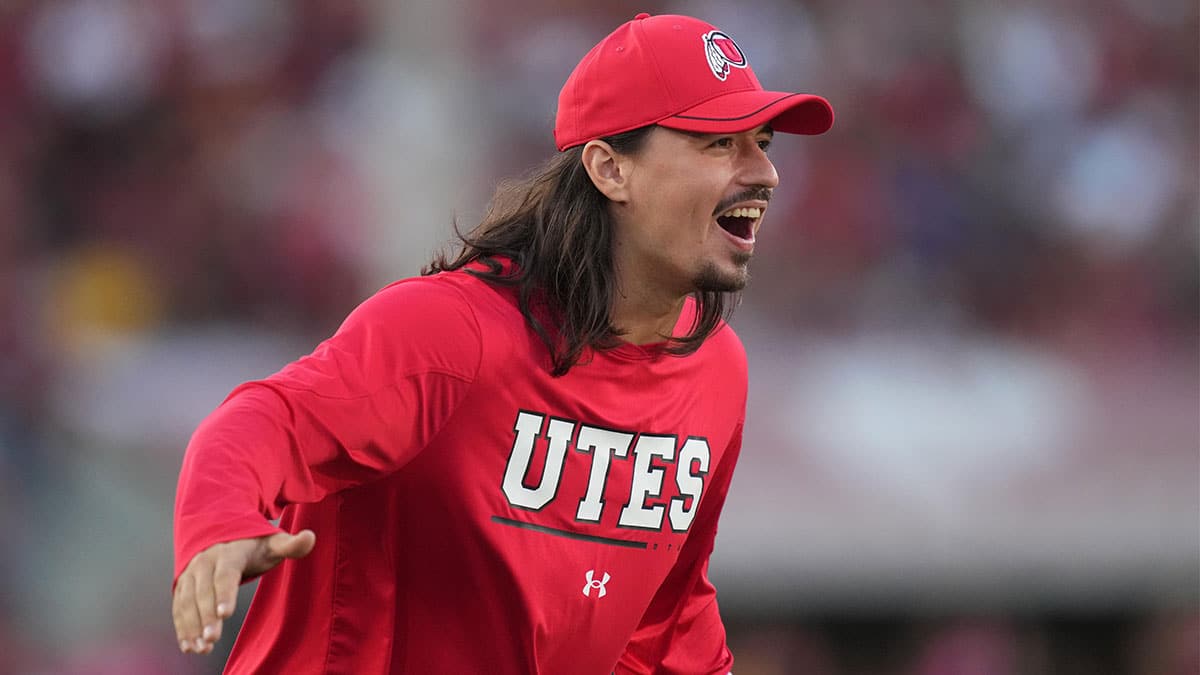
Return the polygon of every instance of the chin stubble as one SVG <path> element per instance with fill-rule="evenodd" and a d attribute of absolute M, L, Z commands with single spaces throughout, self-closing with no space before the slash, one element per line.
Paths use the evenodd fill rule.
<path fill-rule="evenodd" d="M 739 271 L 732 274 L 723 273 L 714 263 L 706 263 L 694 280 L 694 286 L 697 291 L 706 292 L 736 292 L 744 289 L 749 278 L 748 265 L 752 254 L 744 253 L 738 253 L 734 258 L 734 262 Z"/>

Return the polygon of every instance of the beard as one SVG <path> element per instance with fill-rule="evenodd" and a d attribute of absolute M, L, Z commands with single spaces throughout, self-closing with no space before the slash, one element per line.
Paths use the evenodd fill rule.
<path fill-rule="evenodd" d="M 737 253 L 733 259 L 736 269 L 733 273 L 724 272 L 711 262 L 706 262 L 693 281 L 694 289 L 701 292 L 733 293 L 744 289 L 749 279 L 748 264 L 752 255 L 748 253 Z"/>

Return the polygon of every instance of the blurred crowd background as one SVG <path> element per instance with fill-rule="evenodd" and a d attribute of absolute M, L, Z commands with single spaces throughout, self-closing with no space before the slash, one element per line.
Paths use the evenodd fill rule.
<path fill-rule="evenodd" d="M 1198 165 L 1198 18 L 1195 0 L 781 0 L 662 2 L 555 0 L 389 2 L 358 0 L 9 0 L 0 2 L 0 673 L 218 673 L 230 643 L 208 658 L 179 656 L 170 622 L 171 513 L 176 475 L 189 433 L 236 383 L 272 372 L 328 335 L 356 303 L 389 280 L 415 274 L 432 252 L 480 217 L 497 179 L 524 171 L 553 154 L 552 119 L 558 88 L 589 46 L 638 11 L 692 13 L 733 34 L 768 88 L 824 94 L 838 111 L 835 129 L 823 137 L 779 137 L 772 151 L 783 181 L 761 234 L 750 286 L 733 320 L 748 348 L 752 371 L 749 430 L 712 567 L 741 675 L 982 675 L 1065 674 L 1194 675 L 1200 671 L 1200 177 Z"/>

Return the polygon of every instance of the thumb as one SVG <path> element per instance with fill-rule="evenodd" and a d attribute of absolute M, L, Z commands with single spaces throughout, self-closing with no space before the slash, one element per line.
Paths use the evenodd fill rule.
<path fill-rule="evenodd" d="M 311 530 L 305 529 L 293 535 L 285 532 L 278 533 L 267 538 L 267 553 L 271 558 L 286 559 L 296 559 L 305 557 L 312 551 L 315 545 L 315 533 Z"/>
<path fill-rule="evenodd" d="M 307 529 L 295 534 L 283 532 L 254 540 L 254 546 L 244 567 L 244 578 L 260 575 L 280 564 L 283 560 L 301 558 L 309 554 L 315 545 L 315 533 Z"/>

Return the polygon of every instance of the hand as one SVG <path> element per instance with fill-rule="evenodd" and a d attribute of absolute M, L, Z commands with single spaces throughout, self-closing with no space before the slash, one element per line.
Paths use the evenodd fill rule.
<path fill-rule="evenodd" d="M 238 588 L 243 578 L 259 575 L 273 568 L 285 559 L 297 559 L 309 555 L 315 544 L 315 534 L 310 530 L 304 530 L 294 535 L 284 532 L 262 537 L 236 540 L 213 545 L 194 556 L 177 580 L 173 598 L 172 614 L 181 652 L 203 654 L 209 653 L 221 636 L 223 620 L 233 615 L 236 604 Z"/>

